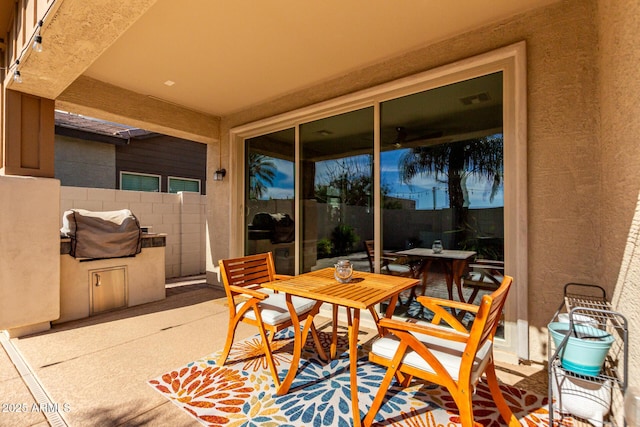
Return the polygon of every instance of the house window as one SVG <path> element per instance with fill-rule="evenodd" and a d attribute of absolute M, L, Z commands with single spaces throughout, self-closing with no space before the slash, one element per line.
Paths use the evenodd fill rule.
<path fill-rule="evenodd" d="M 120 189 L 123 190 L 143 191 L 154 192 L 160 192 L 160 176 L 158 175 L 145 174 L 129 172 L 121 172 L 120 177 Z"/>
<path fill-rule="evenodd" d="M 200 193 L 200 180 L 194 179 L 184 178 L 168 177 L 168 183 L 169 193 L 186 192 L 193 192 Z"/>

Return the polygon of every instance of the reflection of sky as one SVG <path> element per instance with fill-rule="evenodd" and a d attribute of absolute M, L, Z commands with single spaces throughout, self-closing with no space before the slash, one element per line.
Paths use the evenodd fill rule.
<path fill-rule="evenodd" d="M 440 209 L 449 207 L 448 188 L 445 176 L 439 175 L 439 182 L 431 175 L 419 175 L 413 178 L 409 184 L 401 183 L 398 165 L 401 156 L 406 150 L 393 150 L 381 154 L 381 182 L 390 189 L 388 196 L 403 199 L 408 199 L 416 201 L 416 209 Z M 503 207 L 504 187 L 500 186 L 492 202 L 490 199 L 492 180 L 479 176 L 470 176 L 466 183 L 470 208 Z"/>
<path fill-rule="evenodd" d="M 274 164 L 276 168 L 276 175 L 271 186 L 267 185 L 267 190 L 262 198 L 265 199 L 294 199 L 294 163 L 289 161 L 275 158 L 269 158 Z"/>
<path fill-rule="evenodd" d="M 436 182 L 433 176 L 416 176 L 409 185 L 400 182 L 398 165 L 400 157 L 404 150 L 394 150 L 381 153 L 381 182 L 390 189 L 389 196 L 401 199 L 415 200 L 417 209 L 435 209 L 447 208 L 449 204 L 446 182 Z M 272 186 L 268 186 L 262 199 L 294 199 L 294 162 L 272 158 L 277 170 Z M 502 207 L 504 203 L 504 187 L 500 187 L 492 202 L 490 196 L 492 181 L 482 177 L 470 176 L 467 181 L 467 188 L 470 208 Z M 316 163 L 316 182 L 326 181 L 329 170 L 335 169 L 335 161 L 325 161 Z M 368 158 L 364 156 L 356 156 L 363 157 L 360 161 L 367 162 Z"/>

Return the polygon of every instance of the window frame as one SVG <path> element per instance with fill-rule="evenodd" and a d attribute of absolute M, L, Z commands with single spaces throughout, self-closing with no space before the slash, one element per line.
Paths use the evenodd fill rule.
<path fill-rule="evenodd" d="M 126 171 L 120 171 L 119 176 L 119 189 L 125 191 L 143 191 L 153 193 L 162 193 L 162 177 L 161 175 L 145 173 Z M 128 175 L 148 177 L 153 177 L 157 178 L 158 182 L 158 191 L 138 190 L 131 190 L 122 188 L 123 180 L 123 175 Z"/>
<path fill-rule="evenodd" d="M 197 194 L 201 194 L 202 190 L 202 184 L 200 179 L 182 177 L 174 176 L 167 176 L 167 193 L 170 194 L 177 194 L 177 192 L 171 192 L 171 180 L 179 180 L 184 181 L 197 182 L 198 186 L 198 190 L 196 191 L 189 191 L 187 190 L 186 192 Z"/>

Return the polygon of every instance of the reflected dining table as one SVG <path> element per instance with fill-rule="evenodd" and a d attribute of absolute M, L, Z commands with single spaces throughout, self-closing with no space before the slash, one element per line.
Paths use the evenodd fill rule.
<path fill-rule="evenodd" d="M 395 252 L 395 254 L 419 258 L 423 259 L 422 272 L 422 293 L 424 294 L 426 287 L 429 268 L 434 261 L 438 262 L 443 266 L 449 299 L 453 301 L 453 285 L 456 284 L 459 301 L 466 302 L 462 291 L 462 278 L 469 263 L 476 255 L 476 251 L 450 250 L 443 250 L 438 253 L 434 252 L 432 248 L 412 248 L 412 249 Z"/>
<path fill-rule="evenodd" d="M 334 268 L 326 268 L 302 274 L 288 279 L 265 283 L 262 286 L 285 294 L 294 330 L 300 330 L 300 323 L 291 301 L 292 296 L 303 297 L 317 301 L 312 311 L 317 312 L 321 304 L 328 303 L 334 305 L 334 322 L 330 352 L 331 358 L 335 357 L 337 344 L 336 315 L 335 306 L 343 306 L 347 309 L 351 397 L 354 426 L 361 426 L 361 420 L 359 408 L 357 380 L 358 336 L 360 321 L 360 311 L 365 308 L 371 311 L 377 324 L 378 319 L 374 307 L 383 301 L 391 300 L 384 316 L 391 317 L 400 293 L 419 284 L 418 279 L 364 272 L 354 271 L 350 283 L 340 283 L 334 277 Z M 290 369 L 275 394 L 280 395 L 287 393 L 297 373 L 303 347 L 313 321 L 313 316 L 308 316 L 301 332 L 294 334 L 294 346 Z M 378 332 L 382 333 L 378 325 Z"/>

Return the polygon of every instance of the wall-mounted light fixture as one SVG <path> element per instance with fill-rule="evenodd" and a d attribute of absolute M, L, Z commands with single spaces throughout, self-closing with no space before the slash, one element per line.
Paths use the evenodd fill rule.
<path fill-rule="evenodd" d="M 222 142 L 221 133 L 220 122 L 218 122 L 218 139 L 219 157 L 218 168 L 214 173 L 212 178 L 216 181 L 223 181 L 223 180 L 226 175 L 226 169 L 222 167 Z"/>
<path fill-rule="evenodd" d="M 222 168 L 220 169 L 219 169 L 214 172 L 213 179 L 216 181 L 222 181 L 226 175 L 226 169 Z"/>

